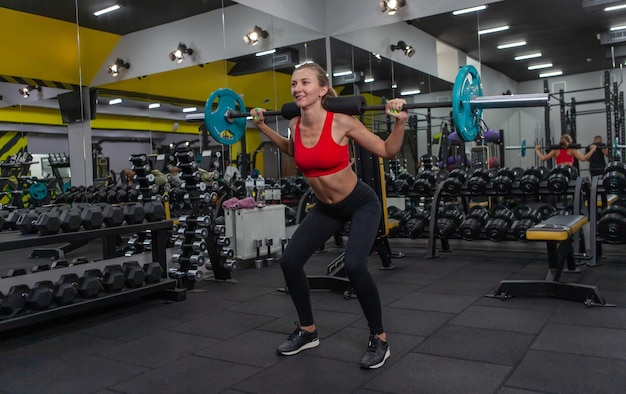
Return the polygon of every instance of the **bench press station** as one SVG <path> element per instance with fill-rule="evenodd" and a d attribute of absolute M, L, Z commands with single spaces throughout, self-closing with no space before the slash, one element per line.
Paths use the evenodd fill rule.
<path fill-rule="evenodd" d="M 582 302 L 588 307 L 595 306 L 616 306 L 608 304 L 596 286 L 560 281 L 563 270 L 566 262 L 568 272 L 579 272 L 574 261 L 574 247 L 573 236 L 584 227 L 588 220 L 585 215 L 555 215 L 528 229 L 526 235 L 528 241 L 547 241 L 549 271 L 544 280 L 502 280 L 492 295 L 487 295 L 487 297 L 506 299 L 517 296 L 538 297 L 552 297 L 566 300 Z"/>

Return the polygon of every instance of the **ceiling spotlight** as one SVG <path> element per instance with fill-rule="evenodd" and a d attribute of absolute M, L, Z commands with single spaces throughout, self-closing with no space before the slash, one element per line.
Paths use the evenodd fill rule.
<path fill-rule="evenodd" d="M 23 96 L 24 98 L 28 98 L 33 90 L 36 90 L 41 91 L 41 86 L 35 86 L 29 85 L 29 86 L 18 89 L 19 94 Z"/>
<path fill-rule="evenodd" d="M 406 5 L 406 1 L 404 0 L 386 0 L 380 2 L 380 7 L 382 12 L 387 12 L 388 15 L 394 15 L 398 10 L 400 8 Z"/>
<path fill-rule="evenodd" d="M 247 34 L 243 36 L 243 39 L 245 43 L 252 46 L 257 45 L 261 38 L 266 38 L 270 35 L 267 31 L 263 30 L 258 26 L 255 26 L 253 30 L 252 30 Z"/>
<path fill-rule="evenodd" d="M 170 60 L 179 63 L 181 63 L 186 55 L 190 55 L 190 57 L 193 53 L 193 49 L 189 48 L 187 48 L 185 44 L 181 42 L 180 42 L 176 50 L 172 51 L 169 55 Z"/>
<path fill-rule="evenodd" d="M 411 57 L 414 55 L 415 51 L 413 47 L 407 44 L 403 41 L 398 41 L 397 45 L 391 45 L 391 50 L 393 51 L 398 50 L 402 50 L 405 55 L 409 57 Z"/>
<path fill-rule="evenodd" d="M 130 63 L 124 62 L 124 60 L 120 58 L 116 58 L 118 59 L 112 64 L 107 67 L 107 72 L 113 77 L 117 77 L 119 73 L 122 68 L 129 69 L 130 67 Z"/>

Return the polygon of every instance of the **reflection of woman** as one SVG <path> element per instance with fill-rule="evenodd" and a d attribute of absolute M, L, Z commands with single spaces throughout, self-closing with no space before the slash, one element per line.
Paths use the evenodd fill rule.
<path fill-rule="evenodd" d="M 363 148 L 380 157 L 392 158 L 400 151 L 408 114 L 400 110 L 406 102 L 402 99 L 390 100 L 386 105 L 386 114 L 396 119 L 392 133 L 384 140 L 368 130 L 362 123 L 352 116 L 327 111 L 323 106 L 327 97 L 336 95 L 323 68 L 316 64 L 308 63 L 293 71 L 291 82 L 291 94 L 300 111 L 300 116 L 290 120 L 289 127 L 293 132 L 290 138 L 282 137 L 264 123 L 263 110 L 258 108 L 250 111 L 258 128 L 283 152 L 294 157 L 297 166 L 303 173 L 316 196 L 317 202 L 297 228 L 281 257 L 280 262 L 288 289 L 296 308 L 301 323 L 287 341 L 276 348 L 280 355 L 293 355 L 303 350 L 318 346 L 319 341 L 312 311 L 308 280 L 304 271 L 304 265 L 314 252 L 349 221 L 350 227 L 345 253 L 345 271 L 355 291 L 368 323 L 370 334 L 367 352 L 360 363 L 362 368 L 371 369 L 381 367 L 390 354 L 386 334 L 383 328 L 381 305 L 376 285 L 367 268 L 367 260 L 376 237 L 381 215 L 381 203 L 374 191 L 365 183 L 360 181 L 350 165 L 349 140 L 352 139 Z"/>
<path fill-rule="evenodd" d="M 575 159 L 582 161 L 588 161 L 591 156 L 596 149 L 595 145 L 590 146 L 590 151 L 584 155 L 579 152 L 577 148 L 568 148 L 573 142 L 572 137 L 568 134 L 563 134 L 560 139 L 559 142 L 560 149 L 554 149 L 543 155 L 541 151 L 541 146 L 535 146 L 535 150 L 538 158 L 543 161 L 546 161 L 555 157 L 556 165 L 573 165 Z"/>

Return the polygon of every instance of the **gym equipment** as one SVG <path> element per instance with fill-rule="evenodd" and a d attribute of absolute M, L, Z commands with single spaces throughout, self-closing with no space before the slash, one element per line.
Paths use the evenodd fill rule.
<path fill-rule="evenodd" d="M 123 262 L 121 267 L 124 274 L 126 287 L 133 289 L 141 287 L 144 283 L 146 277 L 146 273 L 140 265 L 138 261 L 127 261 Z"/>
<path fill-rule="evenodd" d="M 471 241 L 478 238 L 483 228 L 489 219 L 490 217 L 489 211 L 483 207 L 479 207 L 474 209 L 468 214 L 463 222 L 460 226 L 459 229 L 462 239 L 467 241 Z"/>
<path fill-rule="evenodd" d="M 548 177 L 547 184 L 548 189 L 554 194 L 562 194 L 566 192 L 569 186 L 571 180 L 575 179 L 577 175 L 577 171 L 575 167 L 568 165 L 559 165 L 553 168 Z"/>
<path fill-rule="evenodd" d="M 19 216 L 16 222 L 16 225 L 19 229 L 22 234 L 29 234 L 37 232 L 37 228 L 34 225 L 38 217 L 34 210 L 29 212 L 24 213 Z"/>
<path fill-rule="evenodd" d="M 503 167 L 498 171 L 496 176 L 493 180 L 492 185 L 494 191 L 499 195 L 506 195 L 510 193 L 512 189 L 514 183 L 517 179 L 515 172 L 511 169 L 507 167 Z"/>
<path fill-rule="evenodd" d="M 462 187 L 466 180 L 467 174 L 465 170 L 461 169 L 455 169 L 450 172 L 448 176 L 444 181 L 441 187 L 444 191 L 450 195 L 455 196 L 459 195 L 461 191 Z"/>
<path fill-rule="evenodd" d="M 106 227 L 115 227 L 120 226 L 123 224 L 125 217 L 123 209 L 119 206 L 107 205 L 102 209 L 103 220 L 103 224 L 104 223 Z"/>
<path fill-rule="evenodd" d="M 83 220 L 81 216 L 81 211 L 76 208 L 70 208 L 62 211 L 59 217 L 61 222 L 61 230 L 65 233 L 78 231 L 81 228 Z"/>
<path fill-rule="evenodd" d="M 143 268 L 145 275 L 145 284 L 152 284 L 160 282 L 163 275 L 163 270 L 161 266 L 158 262 L 152 262 L 143 264 Z"/>
<path fill-rule="evenodd" d="M 527 147 L 527 143 L 525 139 L 522 139 L 521 144 L 522 145 L 516 146 L 505 146 L 504 149 L 507 150 L 520 150 L 520 155 L 523 157 L 527 156 L 526 155 Z M 556 144 L 555 145 L 543 146 L 542 145 L 542 149 L 544 149 L 547 151 L 555 150 L 563 148 L 560 145 Z M 582 145 L 578 144 L 571 144 L 567 147 L 569 148 L 576 149 L 580 149 Z"/>
<path fill-rule="evenodd" d="M 607 303 L 597 287 L 573 282 L 561 282 L 560 278 L 566 263 L 568 270 L 575 272 L 577 267 L 574 258 L 574 248 L 573 235 L 582 229 L 587 222 L 587 217 L 580 215 L 572 215 L 562 216 L 558 215 L 550 218 L 526 230 L 526 236 L 529 241 L 543 241 L 547 242 L 549 270 L 544 280 L 502 280 L 491 297 L 498 298 L 505 300 L 515 296 L 550 297 L 583 302 L 588 308 L 595 305 L 606 306 L 615 306 Z"/>
<path fill-rule="evenodd" d="M 622 193 L 626 188 L 626 165 L 622 162 L 615 161 L 608 163 L 606 169 L 605 167 L 602 183 L 602 185 L 607 192 L 612 193 Z"/>
<path fill-rule="evenodd" d="M 478 72 L 472 65 L 464 65 L 456 76 L 452 94 L 452 102 L 412 103 L 405 105 L 404 109 L 431 108 L 447 108 L 452 107 L 453 119 L 456 132 L 465 142 L 474 141 L 477 137 L 481 128 L 482 109 L 499 108 L 530 107 L 542 107 L 547 105 L 549 101 L 549 94 L 545 93 L 533 94 L 524 94 L 509 96 L 482 96 L 482 89 Z M 236 143 L 243 137 L 246 127 L 246 119 L 249 115 L 240 95 L 228 88 L 221 88 L 211 93 L 207 99 L 204 113 L 199 116 L 187 115 L 187 121 L 204 121 L 211 136 L 220 143 L 228 145 Z M 367 106 L 364 97 L 360 96 L 328 98 L 326 107 L 329 111 L 344 113 L 352 115 L 361 115 L 368 111 L 384 111 L 385 105 Z M 299 109 L 295 103 L 287 103 L 282 106 L 281 111 L 265 111 L 263 116 L 282 116 L 288 120 L 299 115 Z"/>
<path fill-rule="evenodd" d="M 488 239 L 493 242 L 499 242 L 503 240 L 506 236 L 510 227 L 514 223 L 515 219 L 514 213 L 509 209 L 503 208 L 495 212 L 492 219 L 488 221 L 485 227 L 485 231 Z"/>
<path fill-rule="evenodd" d="M 467 188 L 471 194 L 476 195 L 481 195 L 485 194 L 486 189 L 491 177 L 489 171 L 486 169 L 480 168 L 476 168 L 470 175 L 470 177 L 467 183 Z"/>
<path fill-rule="evenodd" d="M 101 227 L 104 221 L 104 217 L 100 208 L 95 206 L 87 207 L 81 210 L 81 215 L 82 223 L 83 227 L 87 230 L 97 229 Z"/>
<path fill-rule="evenodd" d="M 431 194 L 432 189 L 436 182 L 437 178 L 436 174 L 431 170 L 426 170 L 419 173 L 413 184 L 414 190 L 420 195 L 427 196 Z"/>
<path fill-rule="evenodd" d="M 449 239 L 464 221 L 464 215 L 459 209 L 451 207 L 444 207 L 441 211 L 435 225 L 435 232 L 438 237 L 442 239 Z"/>
<path fill-rule="evenodd" d="M 541 181 L 546 179 L 547 175 L 543 167 L 532 166 L 525 170 L 521 178 L 520 177 L 519 187 L 522 193 L 529 195 L 538 193 L 540 186 Z"/>
<path fill-rule="evenodd" d="M 611 206 L 602 211 L 600 218 L 598 221 L 597 226 L 598 235 L 607 243 L 612 244 L 626 243 L 626 207 L 619 205 L 611 205 Z"/>

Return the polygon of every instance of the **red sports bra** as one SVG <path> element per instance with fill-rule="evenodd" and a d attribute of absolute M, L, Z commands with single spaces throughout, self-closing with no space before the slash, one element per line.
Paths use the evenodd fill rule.
<path fill-rule="evenodd" d="M 302 172 L 305 177 L 315 177 L 327 175 L 335 173 L 345 168 L 350 165 L 349 158 L 350 160 L 348 145 L 339 145 L 333 140 L 331 131 L 334 113 L 328 111 L 326 117 L 320 137 L 316 145 L 311 148 L 303 147 L 300 135 L 300 119 L 297 120 L 294 136 L 294 157 L 296 165 Z"/>
<path fill-rule="evenodd" d="M 557 165 L 564 164 L 570 164 L 570 165 L 574 163 L 574 157 L 568 154 L 568 150 L 566 149 L 559 149 L 559 152 L 555 159 Z"/>

